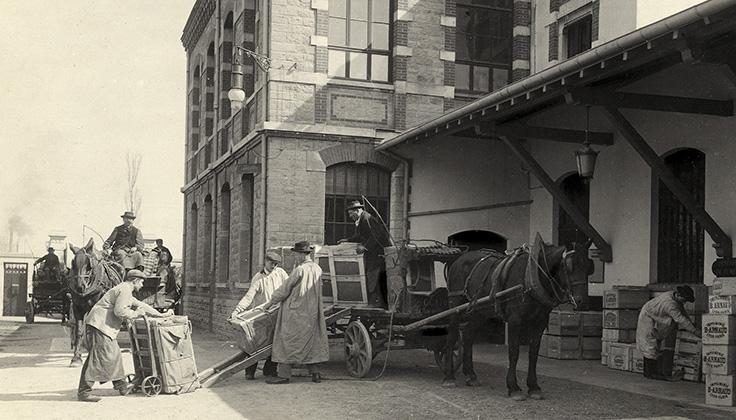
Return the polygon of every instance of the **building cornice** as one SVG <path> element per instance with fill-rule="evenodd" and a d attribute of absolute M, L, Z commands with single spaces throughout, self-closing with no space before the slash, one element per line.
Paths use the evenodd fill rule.
<path fill-rule="evenodd" d="M 185 25 L 181 39 L 183 45 L 186 51 L 188 52 L 192 50 L 200 38 L 210 18 L 214 13 L 216 6 L 216 0 L 197 0 L 192 9 Z"/>

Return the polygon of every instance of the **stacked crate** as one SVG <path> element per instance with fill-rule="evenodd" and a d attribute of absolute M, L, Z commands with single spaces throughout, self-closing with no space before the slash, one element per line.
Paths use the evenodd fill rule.
<path fill-rule="evenodd" d="M 696 382 L 701 382 L 701 371 L 702 349 L 701 340 L 691 333 L 681 330 L 677 334 L 673 364 L 675 370 L 682 370 L 684 373 L 683 379 L 687 381 Z"/>
<path fill-rule="evenodd" d="M 716 278 L 713 284 L 712 292 L 709 298 L 709 314 L 702 317 L 702 358 L 703 370 L 706 375 L 706 403 L 714 405 L 735 406 L 736 402 L 735 392 L 736 388 L 736 278 Z"/>
<path fill-rule="evenodd" d="M 603 319 L 601 363 L 615 369 L 639 372 L 643 371 L 643 359 L 634 344 L 636 340 L 636 332 L 639 310 L 649 299 L 649 290 L 645 287 L 620 286 L 603 292 Z"/>
<path fill-rule="evenodd" d="M 582 359 L 589 360 L 598 358 L 601 352 L 601 312 L 595 311 L 581 311 L 577 312 L 560 310 L 555 310 L 550 313 L 548 326 L 542 338 L 539 355 L 545 357 L 555 359 Z"/>

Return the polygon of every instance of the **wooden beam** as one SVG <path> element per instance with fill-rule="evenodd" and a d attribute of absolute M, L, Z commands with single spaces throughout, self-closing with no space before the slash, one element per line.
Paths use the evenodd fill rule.
<path fill-rule="evenodd" d="M 715 243 L 714 244 L 718 257 L 727 258 L 732 258 L 732 240 L 711 217 L 705 209 L 697 203 L 690 193 L 652 148 L 647 144 L 645 140 L 620 112 L 617 108 L 606 107 L 602 110 L 606 116 L 628 142 L 651 168 L 654 173 L 668 188 L 703 227 Z"/>
<path fill-rule="evenodd" d="M 564 193 L 534 158 L 523 146 L 519 140 L 504 136 L 498 137 L 503 141 L 527 168 L 542 184 L 545 188 L 568 214 L 579 228 L 591 239 L 599 250 L 598 257 L 601 261 L 608 262 L 612 261 L 612 248 L 590 223 L 587 218 Z"/>
<path fill-rule="evenodd" d="M 719 100 L 644 94 L 604 91 L 581 90 L 573 90 L 571 94 L 574 101 L 587 105 L 658 111 L 721 116 L 734 116 L 734 104 L 732 100 Z"/>
<path fill-rule="evenodd" d="M 485 135 L 502 136 L 500 135 L 516 138 L 523 138 L 539 140 L 545 140 L 561 142 L 576 143 L 581 144 L 585 139 L 585 131 L 579 130 L 565 129 L 548 127 L 530 126 L 519 123 L 509 123 L 500 125 L 496 125 L 491 122 L 482 122 L 476 128 L 476 133 L 482 133 Z M 591 131 L 588 133 L 590 143 L 601 145 L 613 145 L 613 134 L 606 132 L 597 132 Z"/>

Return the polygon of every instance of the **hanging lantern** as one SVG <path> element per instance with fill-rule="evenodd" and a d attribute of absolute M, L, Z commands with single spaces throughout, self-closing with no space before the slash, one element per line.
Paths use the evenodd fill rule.
<path fill-rule="evenodd" d="M 589 114 L 590 106 L 586 106 L 586 122 L 585 139 L 583 144 L 583 148 L 579 149 L 575 153 L 578 175 L 587 181 L 593 178 L 597 156 L 599 152 L 590 147 L 589 136 Z"/>
<path fill-rule="evenodd" d="M 234 113 L 241 109 L 246 98 L 245 92 L 243 87 L 244 83 L 243 68 L 240 49 L 236 49 L 236 53 L 231 66 L 231 88 L 228 92 L 228 97 L 231 103 L 231 108 Z"/>

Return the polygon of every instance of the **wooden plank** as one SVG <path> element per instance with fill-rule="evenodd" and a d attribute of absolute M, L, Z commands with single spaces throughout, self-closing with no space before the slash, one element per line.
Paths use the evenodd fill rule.
<path fill-rule="evenodd" d="M 482 131 L 487 133 L 489 131 L 498 135 L 504 135 L 512 137 L 527 138 L 539 140 L 545 140 L 580 144 L 586 139 L 586 135 L 585 131 L 581 130 L 566 129 L 547 127 L 530 126 L 518 123 L 509 123 L 497 126 L 490 124 L 483 124 Z M 588 131 L 588 139 L 590 143 L 601 145 L 613 145 L 613 134 L 608 132 L 600 132 Z"/>
<path fill-rule="evenodd" d="M 585 90 L 575 90 L 571 93 L 574 101 L 587 105 L 644 110 L 722 116 L 734 116 L 734 105 L 732 100 L 722 100 L 656 95 L 616 92 L 605 90 L 601 91 Z"/>
<path fill-rule="evenodd" d="M 240 355 L 246 355 L 243 353 L 232 357 L 218 364 L 216 369 L 207 369 L 204 373 L 208 375 L 200 374 L 199 379 L 202 386 L 206 388 L 211 386 L 230 376 L 255 364 L 259 361 L 267 358 L 271 354 L 272 346 L 268 345 L 255 353 L 240 360 Z"/>
<path fill-rule="evenodd" d="M 598 257 L 601 261 L 608 262 L 612 262 L 612 250 L 610 245 L 606 241 L 589 222 L 587 218 L 582 213 L 571 201 L 534 158 L 521 144 L 519 140 L 514 139 L 504 136 L 499 137 L 525 165 L 532 174 L 542 183 L 545 188 L 568 214 L 576 224 L 588 237 L 592 239 L 599 252 Z"/>
<path fill-rule="evenodd" d="M 603 112 L 626 140 L 652 169 L 654 173 L 669 189 L 709 234 L 713 240 L 717 255 L 722 258 L 732 258 L 732 240 L 715 221 L 703 207 L 701 207 L 653 149 L 647 144 L 645 140 L 621 113 L 618 109 L 611 107 L 604 107 Z"/>

